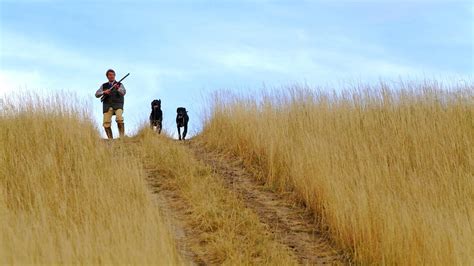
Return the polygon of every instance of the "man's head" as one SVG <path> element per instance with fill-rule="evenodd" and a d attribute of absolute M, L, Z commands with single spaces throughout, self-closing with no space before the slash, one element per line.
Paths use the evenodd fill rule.
<path fill-rule="evenodd" d="M 113 69 L 109 69 L 108 71 L 107 69 L 106 76 L 109 81 L 110 82 L 111 82 L 115 81 L 115 77 L 116 75 L 114 70 Z"/>

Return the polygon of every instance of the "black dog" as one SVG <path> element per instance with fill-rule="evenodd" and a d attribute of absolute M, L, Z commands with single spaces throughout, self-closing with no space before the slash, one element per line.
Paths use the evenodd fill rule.
<path fill-rule="evenodd" d="M 185 108 L 183 107 L 178 107 L 177 110 L 177 115 L 176 119 L 177 127 L 179 138 L 179 140 L 185 140 L 185 139 L 187 132 L 188 127 L 189 117 Z M 184 127 L 183 135 L 181 137 L 181 132 L 180 128 L 183 127 Z"/>
<path fill-rule="evenodd" d="M 149 118 L 150 122 L 150 126 L 152 130 L 155 130 L 155 126 L 156 127 L 156 131 L 160 134 L 162 129 L 162 122 L 163 114 L 161 108 L 161 100 L 156 100 L 156 99 L 151 102 L 151 108 L 152 110 Z"/>

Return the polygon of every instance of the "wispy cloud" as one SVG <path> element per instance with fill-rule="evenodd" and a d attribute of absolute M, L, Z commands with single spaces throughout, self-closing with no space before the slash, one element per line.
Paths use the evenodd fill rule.
<path fill-rule="evenodd" d="M 0 58 L 3 62 L 7 61 L 14 62 L 22 62 L 21 70 L 14 69 L 10 69 L 4 64 L 1 65 L 0 72 L 3 80 L 8 81 L 2 84 L 5 91 L 7 88 L 14 89 L 28 85 L 34 87 L 47 87 L 52 90 L 68 87 L 76 88 L 82 86 L 90 85 L 90 82 L 85 82 L 90 76 L 103 78 L 105 70 L 112 67 L 130 72 L 134 72 L 134 74 L 140 82 L 138 85 L 143 88 L 152 88 L 156 91 L 159 87 L 157 81 L 164 77 L 182 78 L 186 73 L 178 69 L 167 68 L 159 65 L 134 61 L 127 57 L 123 58 L 119 57 L 115 58 L 103 58 L 73 51 L 75 50 L 66 49 L 59 44 L 47 39 L 33 39 L 27 36 L 2 29 L 2 46 L 0 50 Z M 58 69 L 62 70 L 60 74 L 48 71 L 51 69 Z M 75 73 L 87 73 L 88 77 L 79 76 Z M 54 80 L 58 81 L 56 84 Z"/>

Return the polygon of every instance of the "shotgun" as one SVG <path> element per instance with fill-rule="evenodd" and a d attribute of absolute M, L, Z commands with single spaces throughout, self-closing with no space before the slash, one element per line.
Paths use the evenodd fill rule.
<path fill-rule="evenodd" d="M 122 81 L 130 75 L 130 73 L 127 73 L 126 75 L 117 82 L 115 83 L 114 84 L 110 89 L 111 90 L 115 89 L 116 87 L 116 85 L 120 84 Z M 108 95 L 103 94 L 101 98 L 101 102 L 105 101 L 104 100 Z"/>

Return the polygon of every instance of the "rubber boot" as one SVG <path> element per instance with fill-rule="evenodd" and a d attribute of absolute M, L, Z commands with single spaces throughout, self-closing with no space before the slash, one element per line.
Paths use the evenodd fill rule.
<path fill-rule="evenodd" d="M 109 139 L 113 139 L 113 135 L 112 130 L 110 127 L 106 127 L 104 128 L 106 133 L 106 134 L 108 138 Z"/>
<path fill-rule="evenodd" d="M 120 138 L 123 138 L 125 135 L 125 130 L 124 123 L 120 123 L 118 122 L 117 124 Z"/>

